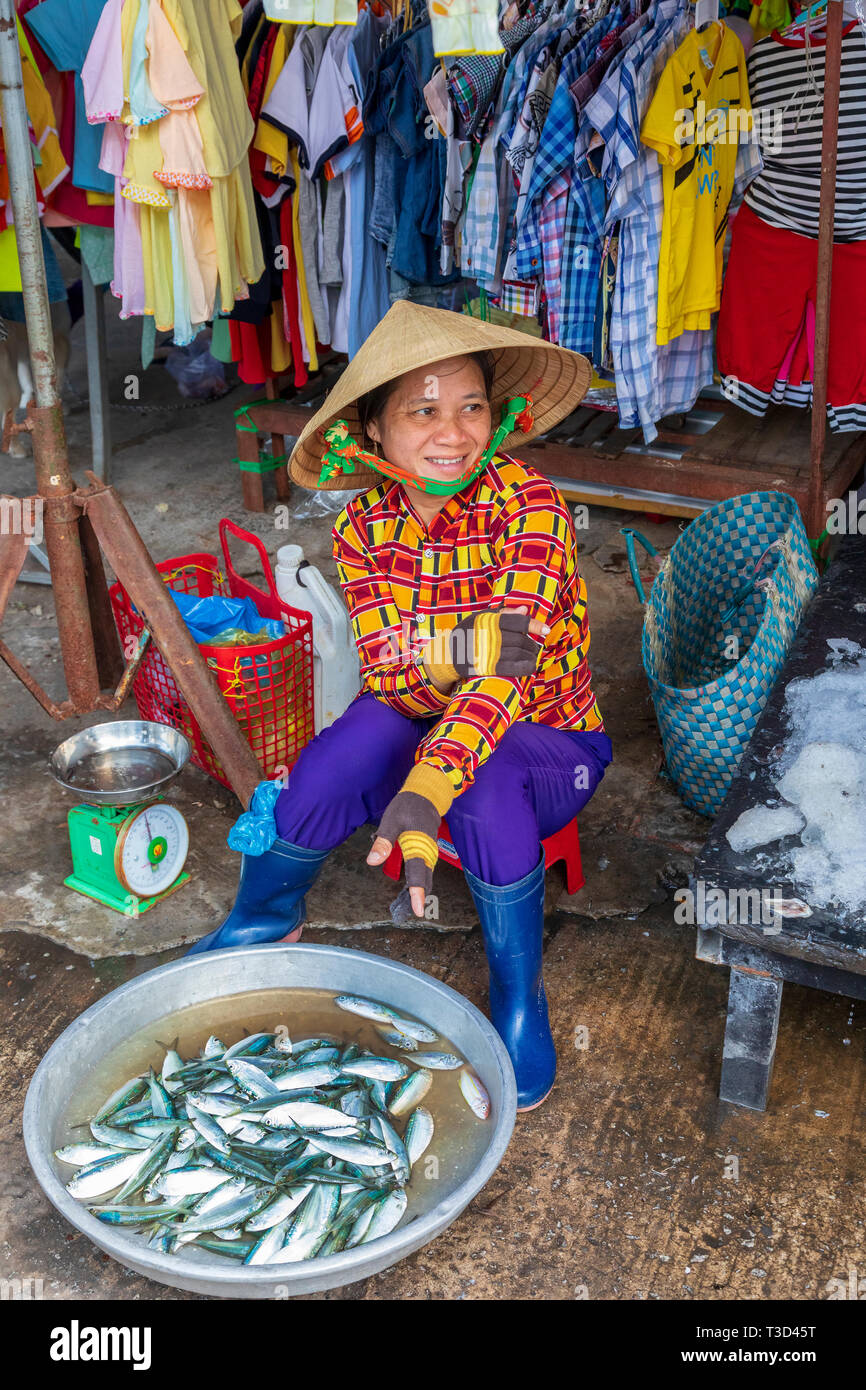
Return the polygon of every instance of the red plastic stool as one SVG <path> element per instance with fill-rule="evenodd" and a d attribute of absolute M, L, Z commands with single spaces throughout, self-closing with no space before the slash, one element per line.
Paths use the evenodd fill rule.
<path fill-rule="evenodd" d="M 542 842 L 545 859 L 545 870 L 559 860 L 565 861 L 567 888 L 569 894 L 575 893 L 585 885 L 580 849 L 577 823 L 575 819 Z M 462 868 L 461 862 L 449 834 L 447 822 L 444 818 L 439 828 L 438 845 L 440 858 L 457 868 Z M 395 845 L 383 867 L 385 873 L 393 880 L 399 880 L 402 866 L 402 852 L 399 845 Z"/>

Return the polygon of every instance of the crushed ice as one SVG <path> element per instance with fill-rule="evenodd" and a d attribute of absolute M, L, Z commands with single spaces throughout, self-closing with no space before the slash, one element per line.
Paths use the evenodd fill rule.
<path fill-rule="evenodd" d="M 734 852 L 741 852 L 799 833 L 800 843 L 788 851 L 791 878 L 814 907 L 836 904 L 853 911 L 866 904 L 866 649 L 846 638 L 829 639 L 831 665 L 816 676 L 791 682 L 786 693 L 785 709 L 790 731 L 781 762 L 774 768 L 775 786 L 786 805 L 754 807 L 744 812 L 726 833 Z"/>

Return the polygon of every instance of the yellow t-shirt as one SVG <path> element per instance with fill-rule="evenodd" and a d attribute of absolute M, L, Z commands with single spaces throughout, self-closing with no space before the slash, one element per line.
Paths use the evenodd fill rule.
<path fill-rule="evenodd" d="M 692 29 L 666 65 L 641 129 L 642 142 L 656 151 L 663 166 L 664 208 L 660 256 L 657 343 L 662 346 L 686 331 L 708 329 L 720 300 L 728 208 L 733 187 L 739 141 L 751 130 L 751 114 L 744 49 L 737 35 L 721 22 L 700 34 Z"/>

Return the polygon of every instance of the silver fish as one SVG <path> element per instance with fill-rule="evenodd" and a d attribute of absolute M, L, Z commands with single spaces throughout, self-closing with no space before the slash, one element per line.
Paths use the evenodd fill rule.
<path fill-rule="evenodd" d="M 294 1101 L 284 1101 L 262 1114 L 262 1123 L 278 1127 L 292 1126 L 308 1130 L 343 1130 L 357 1131 L 357 1124 L 339 1110 L 314 1102 Z"/>
<path fill-rule="evenodd" d="M 491 1106 L 489 1096 L 478 1077 L 466 1067 L 460 1074 L 459 1083 L 460 1089 L 463 1096 L 470 1108 L 477 1117 L 485 1120 L 489 1118 Z"/>
<path fill-rule="evenodd" d="M 99 1161 L 84 1168 L 66 1185 L 66 1190 L 74 1197 L 84 1200 L 105 1196 L 121 1187 L 142 1168 L 150 1149 L 133 1151 L 120 1158 Z"/>
<path fill-rule="evenodd" d="M 379 1200 L 375 1205 L 372 1218 L 359 1243 L 366 1244 L 391 1232 L 399 1223 L 406 1212 L 408 1201 L 406 1193 L 401 1189 L 396 1189 Z"/>
<path fill-rule="evenodd" d="M 223 1170 L 213 1167 L 190 1166 L 161 1174 L 152 1182 L 151 1187 L 157 1195 L 170 1199 L 194 1195 L 203 1195 L 224 1184 L 227 1180 L 227 1175 Z"/>
<path fill-rule="evenodd" d="M 413 1065 L 433 1070 L 455 1070 L 464 1065 L 464 1060 L 456 1054 L 440 1052 L 419 1052 L 410 1058 Z"/>
<path fill-rule="evenodd" d="M 414 1166 L 429 1146 L 434 1133 L 434 1122 L 431 1114 L 425 1107 L 419 1106 L 410 1116 L 405 1129 L 403 1138 L 409 1158 L 410 1168 Z"/>
<path fill-rule="evenodd" d="M 439 1035 L 427 1025 L 415 1020 L 408 1019 L 392 1013 L 392 1022 L 398 1031 L 406 1033 L 419 1042 L 431 1043 L 437 1041 Z"/>
<path fill-rule="evenodd" d="M 418 1046 L 417 1040 L 409 1034 L 392 1027 L 381 1026 L 377 1025 L 376 1030 L 385 1042 L 391 1046 L 405 1052 L 413 1052 L 417 1050 Z"/>
<path fill-rule="evenodd" d="M 374 1167 L 391 1167 L 392 1156 L 384 1146 L 379 1147 L 370 1142 L 351 1138 L 334 1137 L 333 1133 L 320 1133 L 308 1135 L 309 1142 L 313 1147 L 331 1155 L 336 1158 L 358 1165 Z"/>
<path fill-rule="evenodd" d="M 82 1167 L 94 1162 L 104 1159 L 119 1157 L 130 1150 L 115 1147 L 111 1147 L 94 1142 L 80 1142 L 69 1144 L 55 1151 L 55 1157 L 62 1162 L 70 1166 Z"/>
<path fill-rule="evenodd" d="M 275 1197 L 271 1203 L 246 1223 L 246 1230 L 252 1232 L 265 1231 L 284 1221 L 299 1208 L 313 1188 L 314 1184 L 310 1183 L 303 1184 Z"/>
<path fill-rule="evenodd" d="M 270 1095 L 275 1095 L 279 1094 L 278 1088 L 262 1070 L 254 1064 L 246 1060 L 233 1058 L 226 1063 L 232 1076 L 243 1091 L 255 1099 L 260 1099 Z"/>
<path fill-rule="evenodd" d="M 408 1075 L 409 1068 L 404 1064 L 394 1059 L 364 1055 L 342 1065 L 341 1071 L 344 1075 L 355 1076 L 379 1081 L 390 1082 L 401 1080 Z"/>
<path fill-rule="evenodd" d="M 400 1085 L 388 1105 L 389 1113 L 394 1116 L 400 1116 L 417 1107 L 429 1090 L 433 1080 L 433 1076 L 431 1072 L 424 1069 L 419 1069 Z"/>
<path fill-rule="evenodd" d="M 273 1083 L 277 1093 L 283 1093 L 300 1090 L 314 1089 L 331 1085 L 341 1075 L 341 1069 L 338 1063 L 331 1061 L 322 1064 L 301 1067 L 295 1071 L 286 1073 L 276 1078 Z"/>
<path fill-rule="evenodd" d="M 342 995 L 334 998 L 334 1003 L 343 1010 L 364 1018 L 393 1027 L 395 1020 L 392 1011 L 381 1003 L 349 995 Z"/>

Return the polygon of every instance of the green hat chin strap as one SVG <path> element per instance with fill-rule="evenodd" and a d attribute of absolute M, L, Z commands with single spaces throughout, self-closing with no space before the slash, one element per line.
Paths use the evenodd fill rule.
<path fill-rule="evenodd" d="M 436 496 L 452 496 L 467 488 L 491 462 L 506 437 L 516 429 L 526 433 L 533 427 L 532 398 L 528 395 L 511 397 L 504 406 L 499 425 L 475 465 L 460 478 L 446 482 L 437 480 L 413 473 L 361 449 L 349 434 L 347 422 L 341 419 L 323 432 L 328 447 L 323 455 L 319 485 L 339 473 L 348 474 L 355 472 L 358 463 L 369 467 L 385 476 Z"/>

